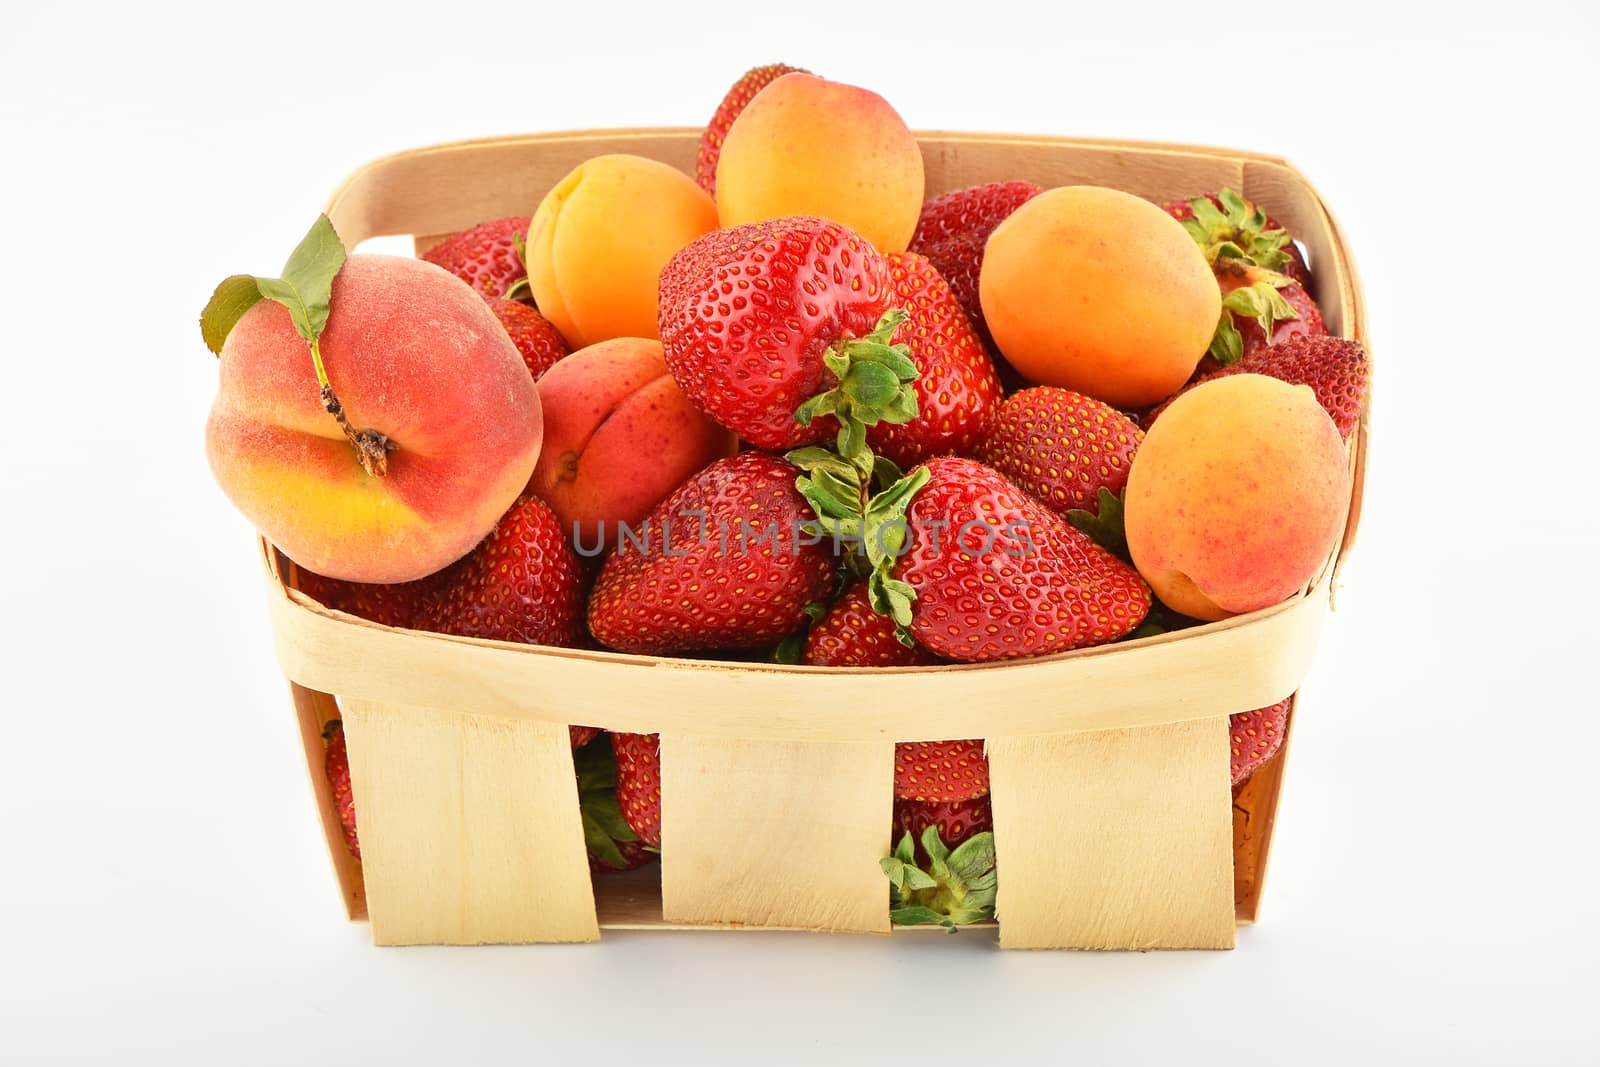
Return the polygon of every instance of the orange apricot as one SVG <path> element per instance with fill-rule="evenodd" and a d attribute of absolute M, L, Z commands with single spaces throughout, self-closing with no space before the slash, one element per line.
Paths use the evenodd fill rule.
<path fill-rule="evenodd" d="M 617 337 L 657 338 L 657 290 L 660 271 L 675 252 L 695 238 L 717 228 L 717 212 L 710 196 L 685 174 L 662 162 L 631 155 L 604 155 L 580 164 L 549 191 L 531 218 L 526 257 L 531 291 L 541 313 L 556 325 L 574 350 Z"/>
<path fill-rule="evenodd" d="M 1021 206 L 996 228 L 987 242 L 980 278 L 980 301 L 991 334 L 1006 359 L 1030 382 L 1075 390 L 1118 407 L 1143 407 L 1165 399 L 1185 383 L 1206 351 L 1221 314 L 1221 293 L 1203 252 L 1180 224 L 1154 204 L 1127 193 L 1095 185 L 1051 188 Z"/>
<path fill-rule="evenodd" d="M 717 210 L 723 227 L 793 215 L 823 217 L 854 229 L 883 253 L 905 251 L 915 230 L 923 202 L 924 172 L 920 147 L 899 114 L 880 96 L 865 89 L 796 72 L 782 76 L 759 92 L 732 123 L 721 150 L 715 177 Z"/>

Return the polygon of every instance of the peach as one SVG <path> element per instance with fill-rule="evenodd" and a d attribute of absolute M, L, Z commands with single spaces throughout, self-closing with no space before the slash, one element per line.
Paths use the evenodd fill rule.
<path fill-rule="evenodd" d="M 219 390 L 207 424 L 207 453 L 214 474 L 226 494 L 266 538 L 304 567 L 333 579 L 389 585 L 419 579 L 461 558 L 487 534 L 525 486 L 541 451 L 542 421 L 538 391 L 513 343 L 489 307 L 469 285 L 435 265 L 402 257 L 357 254 L 347 259 L 332 284 L 330 310 L 318 347 L 331 385 L 353 428 L 385 434 L 391 447 L 383 474 L 369 474 L 334 419 L 324 410 L 310 350 L 281 304 L 262 299 L 237 322 L 221 349 Z"/>
<path fill-rule="evenodd" d="M 1163 400 L 1185 383 L 1208 348 L 1221 314 L 1221 293 L 1203 252 L 1182 225 L 1155 205 L 1125 192 L 1096 186 L 1072 186 L 1048 190 L 1022 205 L 993 231 L 986 247 L 980 275 L 980 303 L 992 336 L 1006 359 L 1030 382 L 1075 390 L 1118 407 L 1143 407 Z"/>
<path fill-rule="evenodd" d="M 544 196 L 530 223 L 526 255 L 530 288 L 540 311 L 557 326 L 574 350 L 616 337 L 658 338 L 657 293 L 659 274 L 672 255 L 693 239 L 718 227 L 716 208 L 709 195 L 685 174 L 662 162 L 631 155 L 604 155 L 581 163 Z"/>
<path fill-rule="evenodd" d="M 552 367 L 539 382 L 545 420 L 545 442 L 529 488 L 549 504 L 583 555 L 615 543 L 620 522 L 635 526 L 670 492 L 713 460 L 733 453 L 736 438 L 697 410 L 671 378 L 659 340 L 621 337 L 579 350 Z"/>
<path fill-rule="evenodd" d="M 1252 373 L 1205 382 L 1178 397 L 1153 425 L 1130 465 L 1124 508 L 1126 538 L 1134 564 L 1164 604 L 1188 616 L 1211 621 L 1273 605 L 1297 593 L 1317 574 L 1339 537 L 1351 488 L 1346 448 L 1339 432 L 1310 389 Z"/>
<path fill-rule="evenodd" d="M 821 216 L 854 229 L 884 253 L 905 252 L 915 230 L 923 203 L 924 171 L 920 147 L 900 116 L 882 97 L 865 89 L 791 72 L 762 89 L 735 119 L 722 146 L 715 177 L 717 210 L 723 227 L 791 215 Z"/>

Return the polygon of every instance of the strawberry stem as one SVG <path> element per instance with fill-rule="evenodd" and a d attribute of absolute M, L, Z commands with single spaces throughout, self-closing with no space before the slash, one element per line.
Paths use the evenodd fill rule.
<path fill-rule="evenodd" d="M 915 589 L 893 578 L 893 566 L 906 547 L 911 532 L 904 516 L 912 498 L 929 479 L 925 468 L 904 477 L 894 463 L 873 453 L 866 440 L 866 427 L 882 422 L 901 424 L 915 418 L 919 410 L 913 384 L 919 373 L 906 344 L 891 344 L 895 331 L 907 316 L 903 309 L 887 310 L 869 335 L 841 342 L 823 357 L 839 384 L 803 403 L 794 415 L 803 426 L 827 413 L 836 416 L 840 426 L 833 448 L 815 446 L 791 451 L 785 459 L 805 472 L 795 483 L 818 517 L 809 532 L 830 535 L 836 544 L 847 543 L 846 566 L 855 575 L 868 577 L 869 601 L 875 611 L 895 618 L 897 638 L 909 647 L 914 646 L 909 630 Z"/>

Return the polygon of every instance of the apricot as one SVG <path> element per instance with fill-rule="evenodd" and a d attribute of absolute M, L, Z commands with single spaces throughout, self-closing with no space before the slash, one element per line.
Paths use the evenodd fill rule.
<path fill-rule="evenodd" d="M 373 584 L 403 583 L 429 575 L 463 556 L 487 535 L 525 486 L 541 451 L 542 421 L 538 391 L 516 348 L 488 305 L 470 286 L 438 266 L 400 256 L 355 255 L 346 260 L 332 284 L 329 316 L 318 345 L 329 380 L 353 428 L 383 433 L 391 446 L 383 474 L 368 474 L 337 423 L 324 409 L 310 351 L 281 304 L 262 299 L 236 323 L 221 350 L 219 387 L 206 429 L 207 458 L 223 491 L 264 536 L 302 566 L 330 578 Z"/>
<path fill-rule="evenodd" d="M 668 370 L 659 340 L 620 337 L 577 351 L 552 367 L 538 382 L 545 416 L 544 445 L 529 488 L 548 503 L 579 550 L 587 556 L 616 543 L 619 523 L 636 527 L 662 499 L 713 460 L 732 454 L 737 443 L 733 435 L 702 414 L 680 390 Z"/>
<path fill-rule="evenodd" d="M 979 282 L 981 308 L 994 340 L 1007 360 L 1030 382 L 1075 390 L 1118 407 L 1144 407 L 1165 399 L 1185 383 L 1208 348 L 1221 314 L 1221 293 L 1202 250 L 1179 223 L 1154 204 L 1117 190 L 1092 185 L 1051 188 L 1022 205 L 994 230 L 986 246 Z"/>
<path fill-rule="evenodd" d="M 1338 540 L 1352 485 L 1342 436 L 1309 387 L 1292 385 L 1262 375 L 1244 374 L 1208 381 L 1179 396 L 1152 426 L 1131 464 L 1124 503 L 1125 534 L 1133 562 L 1162 602 L 1187 616 L 1212 621 L 1274 605 L 1297 593 L 1315 576 Z"/>
<path fill-rule="evenodd" d="M 531 219 L 526 255 L 530 289 L 541 313 L 556 325 L 574 350 L 616 337 L 657 338 L 657 289 L 660 272 L 670 257 L 692 239 L 717 228 L 717 212 L 711 197 L 688 176 L 666 164 L 641 157 L 621 154 L 595 157 L 577 166 L 548 192 Z"/>
<path fill-rule="evenodd" d="M 883 253 L 906 251 L 922 209 L 925 177 L 920 147 L 900 116 L 883 98 L 866 89 L 792 72 L 764 87 L 739 114 L 727 133 L 715 171 L 716 205 L 723 227 L 793 215 L 821 216 L 856 230 Z"/>

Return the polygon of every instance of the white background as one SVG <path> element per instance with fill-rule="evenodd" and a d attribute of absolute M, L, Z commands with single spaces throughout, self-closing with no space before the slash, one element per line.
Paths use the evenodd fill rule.
<path fill-rule="evenodd" d="M 1109 4 L 1070 14 L 808 3 L 782 16 L 742 7 L 598 4 L 270 5 L 10 5 L 0 34 L 0 365 L 4 597 L 0 617 L 0 1062 L 21 1063 L 539 1062 L 729 1058 L 1008 1062 L 1292 1062 L 1591 1063 L 1597 939 L 1594 655 L 1596 576 L 1593 104 L 1600 95 L 1592 5 L 1458 4 L 1415 15 L 1405 6 Z M 1306 685 L 1262 920 L 1226 954 L 1002 954 L 984 937 L 859 939 L 818 936 L 633 934 L 578 948 L 376 950 L 342 917 L 268 633 L 252 532 L 211 483 L 201 441 L 216 374 L 194 322 L 215 281 L 234 271 L 273 273 L 340 177 L 371 157 L 439 140 L 550 129 L 702 122 L 743 68 L 780 59 L 881 91 L 913 125 L 1231 144 L 1286 154 L 1315 180 L 1347 226 L 1365 278 L 1378 368 L 1375 438 L 1361 541 Z"/>

